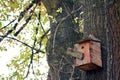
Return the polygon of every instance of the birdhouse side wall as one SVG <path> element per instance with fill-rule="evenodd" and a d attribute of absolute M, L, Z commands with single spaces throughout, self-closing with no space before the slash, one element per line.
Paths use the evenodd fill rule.
<path fill-rule="evenodd" d="M 92 63 L 93 63 L 101 67 L 102 67 L 101 54 L 101 46 L 99 42 L 90 41 L 91 45 L 90 43 L 90 51 Z"/>

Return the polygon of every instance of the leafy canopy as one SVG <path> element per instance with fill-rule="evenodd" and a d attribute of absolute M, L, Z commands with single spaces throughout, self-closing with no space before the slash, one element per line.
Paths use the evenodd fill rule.
<path fill-rule="evenodd" d="M 14 80 L 31 79 L 39 79 L 44 80 L 44 78 L 47 74 L 41 71 L 39 67 L 43 66 L 47 69 L 48 67 L 42 63 L 46 62 L 45 61 L 45 46 L 47 41 L 49 37 L 49 30 L 50 32 L 49 25 L 49 21 L 48 17 L 47 12 L 43 4 L 38 0 L 0 0 L 0 49 L 1 53 L 10 49 L 8 48 L 12 48 L 19 47 L 20 50 L 19 53 L 15 53 L 19 55 L 17 56 L 15 56 L 7 65 L 10 70 L 10 72 L 8 76 L 0 74 L 0 79 L 7 79 L 11 80 L 16 79 Z M 11 54 L 13 53 L 8 53 Z M 14 52 L 16 52 L 15 50 Z"/>

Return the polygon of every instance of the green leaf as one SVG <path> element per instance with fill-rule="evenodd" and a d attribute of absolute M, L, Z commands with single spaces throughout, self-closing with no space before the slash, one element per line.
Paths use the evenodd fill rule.
<path fill-rule="evenodd" d="M 96 5 L 97 4 L 93 4 L 92 7 L 95 7 Z"/>
<path fill-rule="evenodd" d="M 78 23 L 78 17 L 75 17 L 74 20 L 75 23 Z"/>
<path fill-rule="evenodd" d="M 91 14 L 92 13 L 88 12 L 87 15 L 90 16 Z"/>
<path fill-rule="evenodd" d="M 0 28 L 2 28 L 2 22 L 0 22 Z"/>
<path fill-rule="evenodd" d="M 58 8 L 56 12 L 61 13 L 62 13 L 62 7 Z"/>
<path fill-rule="evenodd" d="M 13 76 L 15 76 L 19 74 L 16 70 L 13 74 Z"/>

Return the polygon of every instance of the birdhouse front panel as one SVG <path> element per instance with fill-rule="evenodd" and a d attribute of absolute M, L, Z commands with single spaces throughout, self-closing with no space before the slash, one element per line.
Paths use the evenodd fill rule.
<path fill-rule="evenodd" d="M 89 51 L 90 43 L 88 42 L 84 42 L 86 43 L 79 44 L 79 47 L 78 44 L 75 44 L 74 48 L 78 48 L 76 49 L 83 54 L 84 54 L 83 57 L 83 59 L 79 60 L 81 59 L 75 58 L 75 62 L 74 60 L 75 63 L 75 66 L 77 66 L 89 63 L 91 62 L 90 57 L 90 49 Z M 77 45 L 77 46 L 76 47 L 76 45 Z"/>

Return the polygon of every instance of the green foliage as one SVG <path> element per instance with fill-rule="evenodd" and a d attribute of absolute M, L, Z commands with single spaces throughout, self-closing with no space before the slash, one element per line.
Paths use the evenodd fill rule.
<path fill-rule="evenodd" d="M 2 26 L 2 22 L 0 22 L 0 29 Z"/>
<path fill-rule="evenodd" d="M 89 18 L 91 14 L 91 12 L 88 12 L 87 15 Z"/>
<path fill-rule="evenodd" d="M 0 0 L 0 21 L 0 37 L 2 34 L 2 36 L 7 34 L 9 30 L 13 30 L 4 40 L 0 42 L 0 50 L 1 52 L 5 50 L 9 50 L 9 48 L 12 48 L 19 47 L 20 51 L 8 64 L 7 62 L 7 67 L 9 68 L 10 72 L 8 76 L 2 75 L 0 73 L 0 80 L 22 80 L 26 77 L 28 70 L 29 65 L 31 64 L 30 68 L 30 72 L 31 71 L 35 70 L 29 74 L 34 75 L 34 78 L 29 76 L 28 74 L 27 78 L 28 80 L 35 79 L 39 78 L 39 77 L 44 79 L 42 74 L 43 74 L 39 68 L 39 65 L 43 66 L 43 61 L 40 61 L 41 58 L 44 58 L 45 54 L 45 53 L 40 52 L 36 53 L 36 50 L 40 50 L 45 52 L 45 46 L 48 39 L 49 38 L 48 33 L 44 36 L 43 36 L 49 28 L 49 21 L 48 16 L 46 12 L 47 12 L 43 4 L 35 6 L 35 4 L 34 3 L 33 7 L 28 10 L 25 14 L 23 18 L 19 21 L 18 20 L 18 25 L 14 31 L 13 28 L 13 27 L 16 23 L 19 17 L 21 12 L 25 10 L 31 2 L 31 0 Z M 14 35 L 26 22 L 28 18 L 32 13 L 32 16 L 29 22 L 19 34 L 15 37 Z M 34 54 L 33 56 L 32 63 L 31 62 L 31 55 Z M 34 7 L 36 7 L 35 9 L 34 11 Z M 12 54 L 11 52 L 10 54 Z M 14 20 L 16 21 L 13 21 Z"/>
<path fill-rule="evenodd" d="M 75 17 L 74 20 L 75 23 L 78 23 L 78 17 Z"/>
<path fill-rule="evenodd" d="M 92 7 L 96 7 L 96 4 L 93 4 Z"/>
<path fill-rule="evenodd" d="M 62 7 L 59 7 L 56 12 L 61 13 L 62 13 Z"/>
<path fill-rule="evenodd" d="M 75 3 L 79 0 L 73 0 L 74 4 Z"/>
<path fill-rule="evenodd" d="M 79 22 L 80 30 L 79 30 L 82 34 L 83 32 L 83 27 L 84 19 L 80 19 Z"/>

